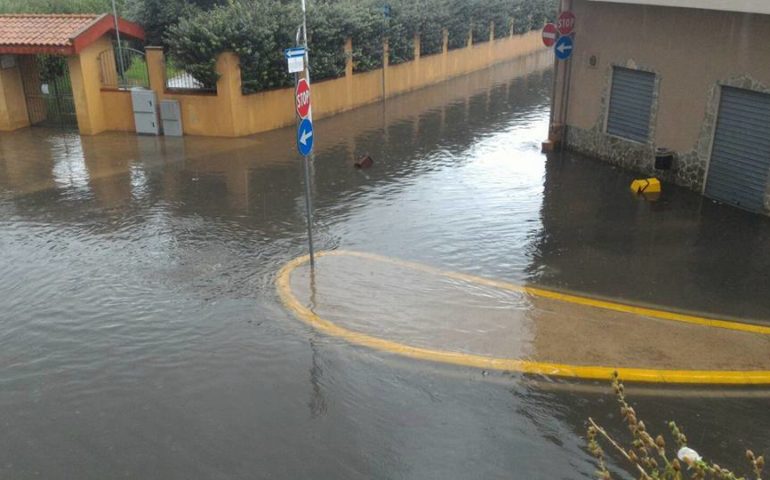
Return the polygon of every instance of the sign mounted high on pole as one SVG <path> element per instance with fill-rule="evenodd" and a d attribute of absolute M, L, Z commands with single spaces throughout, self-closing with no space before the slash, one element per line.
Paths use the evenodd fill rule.
<path fill-rule="evenodd" d="M 296 47 L 284 50 L 286 60 L 288 64 L 288 70 L 290 74 L 295 73 L 303 72 L 305 69 L 305 57 L 306 51 L 304 47 Z"/>
<path fill-rule="evenodd" d="M 549 23 L 544 26 L 542 33 L 542 39 L 545 46 L 550 48 L 554 45 L 558 37 L 558 30 L 556 25 L 552 23 Z"/>
<path fill-rule="evenodd" d="M 565 11 L 560 14 L 556 24 L 559 34 L 563 36 L 570 35 L 574 31 L 576 22 L 576 18 L 574 14 L 570 11 Z"/>
<path fill-rule="evenodd" d="M 570 11 L 564 11 L 559 16 L 556 23 L 549 23 L 544 26 L 542 33 L 542 40 L 546 47 L 553 47 L 555 50 L 555 55 L 558 60 L 567 60 L 572 56 L 574 48 L 574 34 L 576 23 L 576 16 Z"/>
<path fill-rule="evenodd" d="M 310 87 L 307 81 L 304 78 L 299 80 L 295 92 L 296 111 L 299 118 L 304 119 L 308 118 L 311 110 L 311 104 Z"/>

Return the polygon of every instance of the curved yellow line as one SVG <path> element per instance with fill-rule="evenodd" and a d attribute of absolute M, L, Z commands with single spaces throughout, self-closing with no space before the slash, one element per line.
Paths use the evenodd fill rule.
<path fill-rule="evenodd" d="M 500 358 L 415 347 L 352 331 L 320 317 L 300 302 L 292 292 L 290 282 L 292 271 L 309 261 L 309 256 L 303 256 L 289 262 L 279 271 L 276 281 L 277 289 L 283 305 L 300 319 L 317 330 L 328 335 L 344 339 L 350 343 L 415 359 L 476 368 L 579 379 L 608 380 L 616 371 L 624 381 L 654 383 L 744 385 L 770 385 L 770 371 L 669 370 L 596 366 L 583 366 L 505 358 Z M 456 279 L 513 291 L 524 292 L 541 297 L 624 312 L 633 313 L 687 323 L 765 334 L 770 333 L 767 327 L 697 317 L 607 302 L 530 287 L 523 287 L 499 281 L 453 272 L 446 272 L 423 265 L 360 252 L 328 251 L 317 253 L 316 257 L 338 255 L 356 256 L 403 266 Z"/>

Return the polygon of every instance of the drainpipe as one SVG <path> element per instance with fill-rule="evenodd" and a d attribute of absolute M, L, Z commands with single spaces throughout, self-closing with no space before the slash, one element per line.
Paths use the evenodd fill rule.
<path fill-rule="evenodd" d="M 563 145 L 565 131 L 567 99 L 568 93 L 569 74 L 571 70 L 571 59 L 564 62 L 554 58 L 554 75 L 552 85 L 552 105 L 550 114 L 549 135 L 549 140 L 550 148 L 556 144 Z M 557 14 L 557 16 L 563 12 L 572 10 L 572 0 L 561 0 Z M 557 113 L 557 103 L 558 105 L 558 116 Z"/>
<path fill-rule="evenodd" d="M 569 102 L 571 90 L 571 78 L 574 53 L 566 62 L 564 69 L 563 90 L 562 94 L 563 106 L 561 110 L 562 118 L 560 122 L 561 126 L 561 137 L 560 148 L 562 151 L 567 140 L 568 128 L 567 124 L 568 118 Z M 562 11 L 572 11 L 573 0 L 562 0 Z"/>

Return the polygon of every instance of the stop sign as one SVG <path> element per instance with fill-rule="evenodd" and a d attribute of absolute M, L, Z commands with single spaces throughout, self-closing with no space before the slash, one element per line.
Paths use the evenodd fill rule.
<path fill-rule="evenodd" d="M 570 11 L 566 11 L 561 13 L 557 21 L 558 32 L 562 35 L 568 35 L 572 33 L 575 27 L 576 19 L 575 15 Z"/>
<path fill-rule="evenodd" d="M 542 37 L 543 41 L 546 47 L 552 47 L 555 43 L 558 37 L 558 33 L 556 24 L 549 23 L 544 26 L 542 33 Z"/>
<path fill-rule="evenodd" d="M 295 94 L 296 106 L 296 110 L 299 117 L 303 119 L 307 118 L 310 112 L 311 105 L 310 98 L 310 88 L 308 82 L 304 79 L 300 79 L 297 86 Z"/>

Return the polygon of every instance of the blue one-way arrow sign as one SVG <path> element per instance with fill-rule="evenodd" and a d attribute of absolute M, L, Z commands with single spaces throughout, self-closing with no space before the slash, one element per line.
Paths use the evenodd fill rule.
<path fill-rule="evenodd" d="M 297 133 L 297 144 L 299 152 L 302 156 L 307 156 L 311 153 L 313 146 L 313 123 L 308 119 L 303 119 L 299 126 Z"/>
<path fill-rule="evenodd" d="M 574 42 L 570 36 L 561 36 L 555 45 L 555 53 L 556 57 L 560 60 L 566 60 L 572 55 L 574 47 Z"/>

